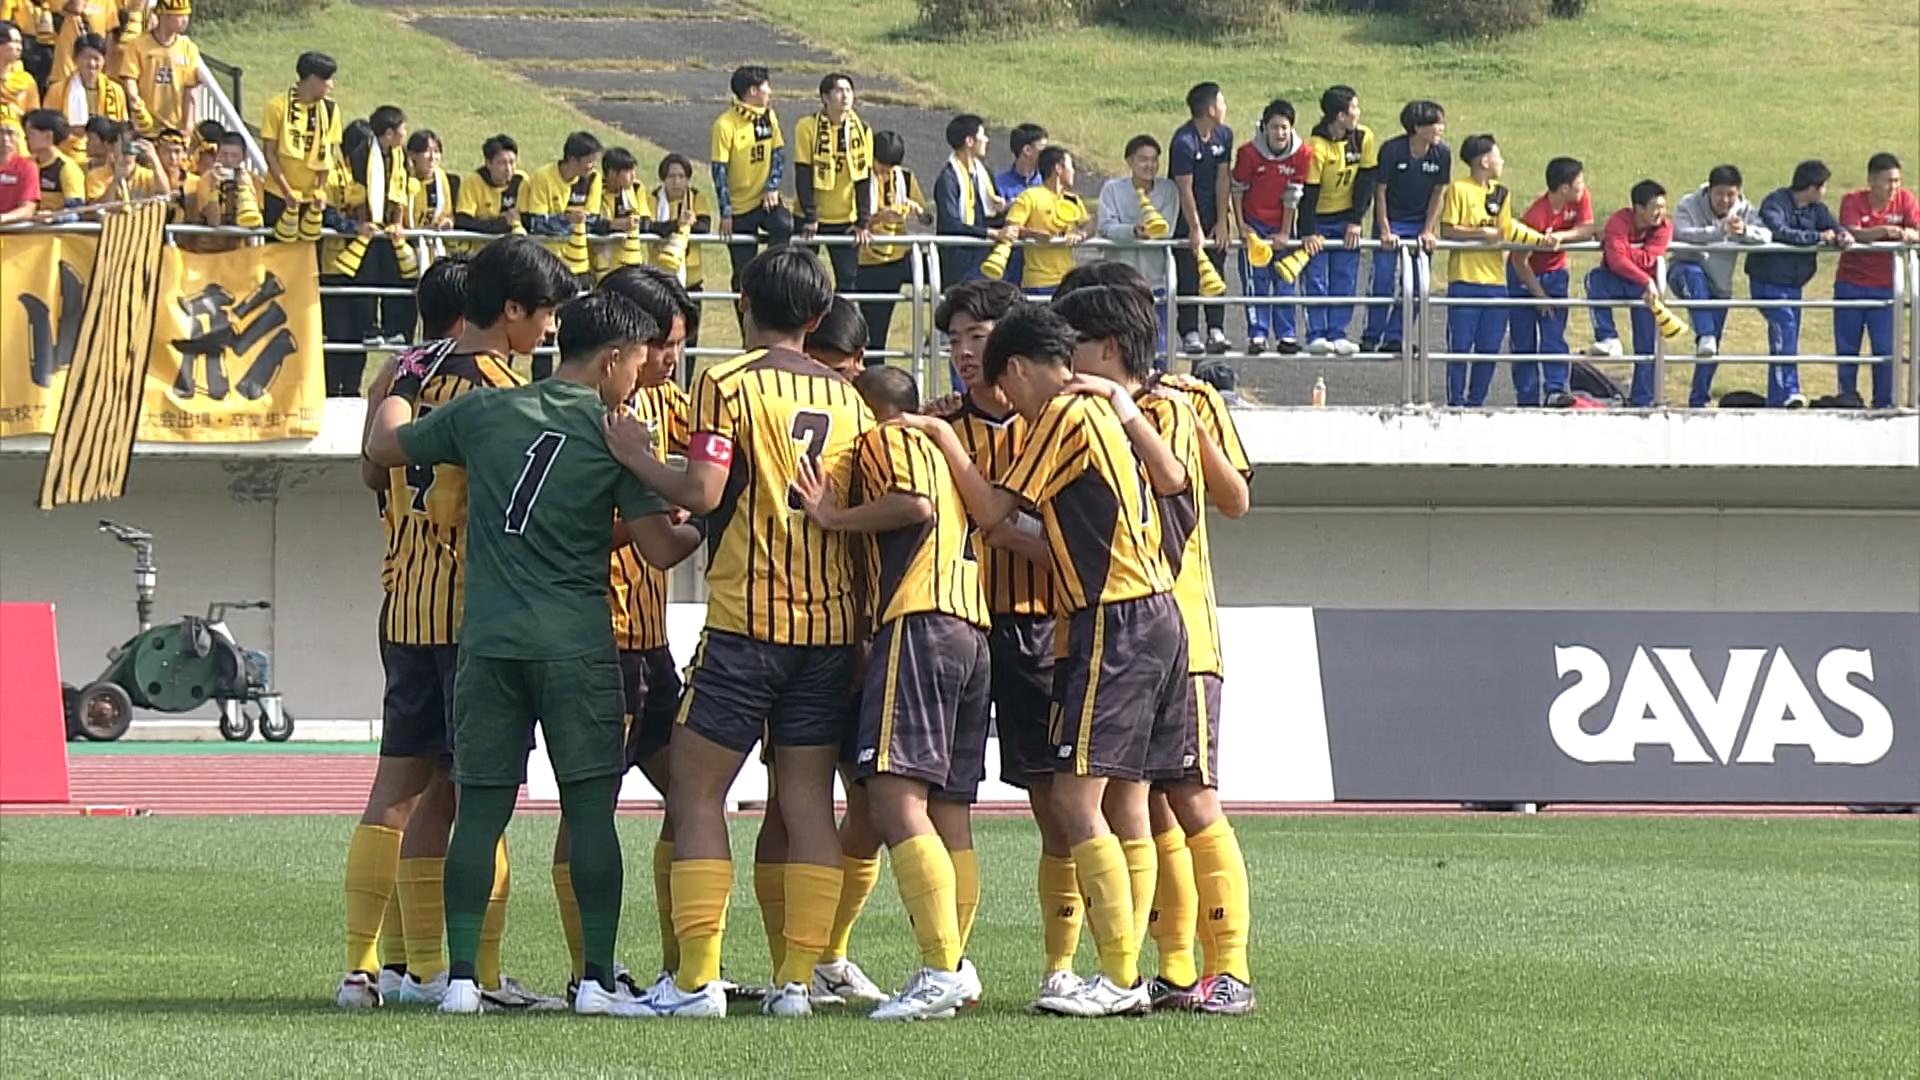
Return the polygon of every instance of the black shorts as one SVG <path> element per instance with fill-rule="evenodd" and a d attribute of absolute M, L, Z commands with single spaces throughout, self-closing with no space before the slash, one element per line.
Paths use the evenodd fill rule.
<path fill-rule="evenodd" d="M 382 640 L 381 651 L 385 678 L 380 756 L 400 758 L 434 758 L 449 766 L 452 761 L 451 727 L 454 677 L 457 665 L 458 646 L 401 644 Z"/>
<path fill-rule="evenodd" d="M 1095 606 L 1070 615 L 1067 656 L 1061 660 L 1054 684 L 1053 765 L 1056 773 L 1139 781 L 1178 769 L 1187 655 L 1185 628 L 1174 600 L 1166 593 L 1145 598 Z"/>
<path fill-rule="evenodd" d="M 745 754 L 764 739 L 770 746 L 840 746 L 844 737 L 854 651 L 852 646 L 804 646 L 771 644 L 736 634 L 707 630 L 690 668 L 687 688 L 680 701 L 677 723 L 722 746 Z"/>
<path fill-rule="evenodd" d="M 880 773 L 924 781 L 937 798 L 972 803 L 984 776 L 984 759 L 990 702 L 988 646 L 982 630 L 960 619 L 941 613 L 918 613 L 885 623 L 878 632 L 864 690 L 853 774 L 860 781 Z"/>
<path fill-rule="evenodd" d="M 1149 771 L 1149 779 L 1156 781 L 1173 781 L 1197 784 L 1211 789 L 1218 786 L 1218 734 L 1223 682 L 1221 675 L 1210 673 L 1189 673 L 1182 681 L 1182 691 L 1178 699 L 1179 727 L 1177 732 L 1167 733 L 1168 738 L 1177 740 L 1177 755 L 1169 748 L 1153 755 L 1161 766 Z"/>
<path fill-rule="evenodd" d="M 628 712 L 625 755 L 628 767 L 638 766 L 668 746 L 682 688 L 681 679 L 670 649 L 665 646 L 649 650 L 620 652 L 620 663 Z"/>
<path fill-rule="evenodd" d="M 1002 781 L 1024 788 L 1053 774 L 1053 749 L 1049 735 L 1055 662 L 1055 620 L 1049 616 L 1002 615 L 994 617 L 988 638 L 991 661 L 991 690 L 993 725 L 999 738 Z"/>

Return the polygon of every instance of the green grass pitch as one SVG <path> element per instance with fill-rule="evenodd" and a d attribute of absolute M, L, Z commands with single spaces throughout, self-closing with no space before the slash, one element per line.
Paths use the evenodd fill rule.
<path fill-rule="evenodd" d="M 972 950 L 988 986 L 982 1009 L 949 1022 L 893 1027 L 835 1014 L 804 1023 L 738 1015 L 725 1022 L 579 1020 L 565 1014 L 447 1018 L 428 1012 L 341 1013 L 330 1002 L 341 959 L 341 874 L 349 818 L 0 819 L 0 1074 L 12 1077 L 549 1076 L 1144 1077 L 1912 1077 L 1920 1074 L 1920 824 L 1910 819 L 1356 817 L 1242 819 L 1239 827 L 1255 886 L 1255 969 L 1261 1009 L 1240 1020 L 1180 1016 L 1101 1021 L 1044 1020 L 1021 1012 L 1035 984 L 1039 929 L 1032 884 L 1036 842 L 1030 824 L 996 819 L 980 828 L 985 895 Z M 563 982 L 565 959 L 546 872 L 554 817 L 527 817 L 509 835 L 517 869 L 506 948 L 508 971 L 548 991 Z M 629 896 L 620 955 L 642 973 L 657 963 L 648 856 L 654 821 L 623 818 Z M 855 957 L 883 984 L 902 979 L 915 952 L 891 879 L 885 875 L 855 936 Z M 764 978 L 766 954 L 743 863 L 726 956 L 736 978 Z M 751 823 L 741 823 L 735 851 L 750 852 Z"/>

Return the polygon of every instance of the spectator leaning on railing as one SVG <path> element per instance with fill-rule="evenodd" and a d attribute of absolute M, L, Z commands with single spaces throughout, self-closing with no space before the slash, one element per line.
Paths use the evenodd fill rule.
<path fill-rule="evenodd" d="M 516 142 L 509 135 L 501 134 L 487 139 L 482 146 L 482 165 L 472 173 L 463 177 L 455 197 L 455 228 L 461 231 L 497 235 L 523 231 L 520 218 L 520 204 L 527 178 L 517 167 L 519 149 Z"/>
<path fill-rule="evenodd" d="M 1894 355 L 1894 300 L 1895 255 L 1883 253 L 1849 252 L 1840 256 L 1836 275 L 1835 300 L 1884 302 L 1884 308 L 1836 308 L 1833 319 L 1837 355 L 1858 356 L 1864 330 L 1875 356 L 1889 359 L 1871 366 L 1872 408 L 1892 408 L 1895 368 L 1899 358 Z M 1868 186 L 1842 196 L 1839 223 L 1858 242 L 1920 242 L 1920 201 L 1913 192 L 1901 187 L 1902 169 L 1900 160 L 1891 153 L 1878 153 L 1867 162 Z M 1840 394 L 1858 396 L 1858 364 L 1839 364 L 1836 377 Z"/>
<path fill-rule="evenodd" d="M 821 252 L 833 269 L 836 292 L 852 292 L 858 269 L 858 253 L 870 239 L 869 208 L 872 202 L 873 164 L 873 131 L 854 109 L 855 91 L 851 76 L 837 73 L 824 76 L 820 84 L 821 109 L 801 118 L 794 127 L 794 154 L 797 204 L 800 210 L 799 233 L 805 240 L 820 235 L 855 238 L 858 245 L 826 245 Z"/>
<path fill-rule="evenodd" d="M 1105 182 L 1100 193 L 1096 227 L 1098 234 L 1108 240 L 1137 241 L 1151 237 L 1144 219 L 1149 205 L 1168 229 L 1181 213 L 1179 192 L 1173 181 L 1159 175 L 1163 148 L 1153 136 L 1141 133 L 1128 141 L 1123 152 L 1130 175 Z M 1165 282 L 1166 252 L 1161 248 L 1110 248 L 1104 258 L 1130 266 L 1149 281 Z M 1164 304 L 1156 304 L 1163 353 L 1169 349 L 1167 317 Z M 1155 287 L 1155 301 L 1164 300 L 1164 287 Z"/>
<path fill-rule="evenodd" d="M 86 153 L 85 191 L 87 204 L 115 203 L 168 195 L 172 189 L 151 142 L 131 139 L 127 124 L 102 117 L 95 117 L 87 122 L 84 134 Z"/>
<path fill-rule="evenodd" d="M 1831 170 L 1821 161 L 1811 159 L 1796 166 L 1790 186 L 1772 192 L 1761 203 L 1761 218 L 1775 243 L 1811 249 L 1819 246 L 1850 247 L 1853 237 L 1841 227 L 1823 201 Z M 1748 255 L 1746 265 L 1753 300 L 1799 302 L 1805 285 L 1818 273 L 1817 257 L 1810 249 L 1804 253 L 1756 252 Z M 1769 355 L 1790 358 L 1798 354 L 1802 311 L 1797 305 L 1762 308 L 1768 327 Z M 1808 401 L 1801 395 L 1797 362 L 1770 363 L 1766 399 L 1769 407 L 1805 407 Z"/>
<path fill-rule="evenodd" d="M 324 53 L 306 52 L 295 61 L 296 83 L 286 91 L 268 98 L 261 130 L 262 150 L 271 182 L 263 212 L 268 225 L 275 228 L 275 238 L 283 242 L 316 239 L 325 219 L 326 192 L 340 155 L 345 122 L 338 104 L 330 99 L 338 64 Z"/>
<path fill-rule="evenodd" d="M 1566 334 L 1570 308 L 1535 301 L 1566 300 L 1570 292 L 1569 256 L 1562 249 L 1539 252 L 1514 251 L 1507 254 L 1507 294 L 1516 301 L 1509 309 L 1510 348 L 1514 354 L 1570 355 Z M 1582 162 L 1569 156 L 1550 159 L 1545 172 L 1546 191 L 1520 216 L 1521 223 L 1556 240 L 1561 245 L 1590 240 L 1594 232 L 1593 215 Z M 1516 362 L 1512 374 L 1518 405 L 1554 404 L 1569 391 L 1570 361 Z"/>
<path fill-rule="evenodd" d="M 1652 308 L 1659 300 L 1658 266 L 1670 243 L 1673 227 L 1668 219 L 1666 190 L 1657 182 L 1646 178 L 1635 184 L 1630 193 L 1631 206 L 1612 213 L 1604 227 L 1601 264 L 1589 272 L 1585 285 L 1590 301 L 1639 301 L 1630 311 L 1633 350 L 1638 357 L 1653 354 L 1657 335 Z M 1617 359 L 1622 351 L 1611 307 L 1595 306 L 1589 309 L 1595 339 L 1590 354 Z M 1654 396 L 1655 363 L 1649 360 L 1635 363 L 1628 404 L 1637 407 L 1651 406 Z"/>
<path fill-rule="evenodd" d="M 1040 155 L 1038 169 L 1043 182 L 1020 193 L 1008 208 L 1005 227 L 999 233 L 1003 242 L 1019 240 L 1038 241 L 1028 251 L 1020 287 L 1030 296 L 1049 297 L 1057 284 L 1074 268 L 1075 261 L 1071 246 L 1085 239 L 1092 224 L 1092 215 L 1074 190 L 1075 172 L 1071 154 L 1063 147 L 1051 145 Z"/>
<path fill-rule="evenodd" d="M 719 234 L 726 239 L 740 232 L 746 242 L 727 247 L 732 268 L 729 290 L 738 292 L 740 273 L 758 252 L 761 236 L 769 247 L 787 243 L 795 226 L 791 215 L 782 205 L 781 192 L 788 154 L 778 118 L 771 105 L 773 93 L 768 69 L 750 64 L 736 69 L 729 80 L 734 103 L 713 122 L 708 155 L 719 217 Z"/>
<path fill-rule="evenodd" d="M 945 132 L 951 155 L 934 183 L 935 228 L 938 235 L 986 239 L 993 219 L 1006 209 L 997 195 L 985 159 L 988 143 L 988 131 L 983 118 L 973 114 L 961 114 L 950 121 Z M 975 276 L 988 251 L 985 247 L 952 245 L 937 249 L 941 281 L 947 289 Z"/>
<path fill-rule="evenodd" d="M 1440 221 L 1442 239 L 1486 243 L 1484 250 L 1456 249 L 1449 252 L 1449 282 L 1447 294 L 1450 299 L 1496 299 L 1506 295 L 1503 243 L 1529 243 L 1552 249 L 1559 241 L 1513 220 L 1511 191 L 1499 182 L 1505 163 L 1492 134 L 1469 136 L 1461 146 L 1461 163 L 1471 171 L 1467 177 L 1453 181 L 1446 190 Z M 1464 304 L 1448 307 L 1448 352 L 1490 355 L 1500 353 L 1507 325 L 1506 308 L 1501 305 Z M 1497 365 L 1492 361 L 1465 362 L 1447 362 L 1447 402 L 1449 406 L 1483 407 Z M 1515 380 L 1523 378 L 1515 367 Z"/>
<path fill-rule="evenodd" d="M 1393 298 L 1398 260 L 1396 249 L 1400 240 L 1416 240 L 1426 252 L 1433 252 L 1442 200 L 1452 177 L 1452 154 L 1444 142 L 1445 112 L 1438 103 L 1422 100 L 1408 103 L 1399 115 L 1403 133 L 1381 145 L 1374 197 L 1374 234 L 1382 245 L 1372 256 L 1369 291 L 1373 299 Z M 1402 342 L 1402 311 L 1399 304 L 1368 307 L 1360 349 L 1366 352 L 1399 352 Z M 1417 282 L 1407 282 L 1401 288 L 1417 292 Z"/>
<path fill-rule="evenodd" d="M 1008 142 L 1012 160 L 1008 168 L 993 175 L 994 190 L 1003 207 L 1010 208 L 1016 198 L 1027 189 L 1042 185 L 1046 179 L 1039 168 L 1039 155 L 1049 147 L 1049 135 L 1045 128 L 1033 123 L 1020 123 L 1009 132 Z M 1002 276 L 1006 280 L 1018 283 L 1023 279 L 1025 252 L 1023 248 L 1014 248 Z M 996 215 L 998 225 L 1005 225 L 1004 214 Z"/>
<path fill-rule="evenodd" d="M 1743 178 L 1736 166 L 1725 164 L 1714 167 L 1702 187 L 1681 197 L 1673 214 L 1674 238 L 1688 245 L 1762 244 L 1770 242 L 1772 233 L 1760 222 L 1759 211 L 1742 195 Z M 1731 300 L 1732 282 L 1738 253 L 1731 251 L 1701 251 L 1682 248 L 1669 252 L 1668 284 L 1675 295 L 1685 300 Z M 1686 312 L 1696 332 L 1696 356 L 1705 362 L 1718 355 L 1729 311 L 1723 308 L 1697 308 Z M 1689 396 L 1689 407 L 1702 408 L 1709 404 L 1717 364 L 1696 363 Z"/>
<path fill-rule="evenodd" d="M 39 211 L 50 216 L 49 223 L 59 223 L 74 220 L 71 214 L 85 203 L 85 180 L 83 166 L 67 157 L 60 149 L 70 136 L 69 126 L 60 112 L 43 107 L 24 116 L 26 150 L 36 164 L 39 176 Z"/>
<path fill-rule="evenodd" d="M 1176 251 L 1177 290 L 1181 296 L 1198 297 L 1200 293 L 1198 258 L 1209 244 L 1214 248 L 1213 259 L 1224 260 L 1231 252 L 1234 233 L 1230 210 L 1232 131 L 1226 124 L 1226 99 L 1218 83 L 1204 82 L 1190 88 L 1186 101 L 1190 119 L 1175 131 L 1167 148 L 1168 174 L 1178 188 L 1182 208 L 1172 236 L 1188 242 Z M 1224 354 L 1230 346 L 1224 332 L 1226 308 L 1218 304 L 1205 306 L 1206 339 L 1200 338 L 1201 309 L 1193 305 L 1180 305 L 1176 319 L 1183 354 Z"/>
<path fill-rule="evenodd" d="M 871 206 L 868 216 L 875 242 L 859 251 L 855 288 L 860 293 L 895 294 L 913 281 L 913 250 L 905 245 L 880 243 L 881 238 L 905 234 L 908 223 L 930 224 L 933 219 L 917 178 L 905 164 L 906 144 L 900 135 L 891 131 L 874 132 L 874 176 L 870 190 Z M 886 349 L 897 300 L 862 301 L 859 309 L 868 328 L 868 348 L 875 351 Z"/>
<path fill-rule="evenodd" d="M 1241 256 L 1241 279 L 1246 293 L 1253 298 L 1285 298 L 1294 295 L 1293 278 L 1282 276 L 1281 267 L 1286 264 L 1286 244 L 1295 234 L 1295 225 L 1314 153 L 1297 131 L 1293 104 L 1278 98 L 1265 107 L 1258 132 L 1237 150 L 1231 174 L 1237 218 L 1250 237 L 1257 237 L 1272 247 L 1271 256 L 1255 266 L 1244 247 Z M 1271 344 L 1283 354 L 1297 353 L 1300 347 L 1295 328 L 1295 305 L 1279 303 L 1253 303 L 1245 306 L 1249 355 L 1261 355 Z M 1136 265 L 1151 281 L 1165 270 Z"/>
<path fill-rule="evenodd" d="M 1312 297 L 1354 297 L 1358 294 L 1360 259 L 1359 248 L 1365 216 L 1374 204 L 1373 192 L 1378 170 L 1378 148 L 1372 130 L 1360 124 L 1360 100 L 1351 87 L 1335 86 L 1324 92 L 1320 101 L 1322 117 L 1309 136 L 1313 157 L 1302 202 L 1300 231 L 1312 258 L 1304 274 L 1303 294 Z M 1354 309 L 1350 303 L 1308 307 L 1308 351 L 1314 354 L 1350 356 L 1358 352 L 1358 346 L 1346 337 Z M 1339 241 L 1340 247 L 1326 248 L 1328 240 Z"/>

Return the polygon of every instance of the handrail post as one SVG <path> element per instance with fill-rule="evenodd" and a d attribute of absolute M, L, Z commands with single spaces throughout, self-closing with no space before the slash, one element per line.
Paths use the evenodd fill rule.
<path fill-rule="evenodd" d="M 1649 320 L 1653 325 L 1653 360 L 1654 382 L 1651 406 L 1658 408 L 1666 406 L 1666 389 L 1667 359 L 1664 336 L 1659 331 L 1658 321 L 1654 317 L 1649 304 Z M 1664 297 L 1667 266 L 1667 258 L 1663 254 L 1656 261 L 1653 279 L 1653 286 L 1657 296 Z"/>
<path fill-rule="evenodd" d="M 917 242 L 909 244 L 908 258 L 912 261 L 909 290 L 910 332 L 909 356 L 917 385 L 925 386 L 927 377 L 924 332 L 925 320 L 923 307 L 926 297 L 924 289 L 926 275 L 924 258 L 926 250 Z M 890 343 L 882 342 L 883 348 Z"/>
<path fill-rule="evenodd" d="M 1166 354 L 1165 360 L 1166 370 L 1173 371 L 1177 355 L 1175 344 L 1178 336 L 1177 326 L 1178 304 L 1178 283 L 1177 260 L 1174 244 L 1169 243 L 1163 247 L 1166 284 L 1163 303 L 1167 323 L 1161 340 Z"/>
<path fill-rule="evenodd" d="M 1909 324 L 1908 351 L 1906 368 L 1907 390 L 1909 406 L 1920 411 L 1920 248 L 1911 248 L 1907 251 Z"/>
<path fill-rule="evenodd" d="M 1433 352 L 1432 336 L 1436 310 L 1433 300 L 1433 271 L 1431 255 L 1423 249 L 1415 256 L 1422 271 L 1418 274 L 1419 308 L 1422 316 L 1419 322 L 1419 354 L 1413 366 L 1418 383 L 1413 400 L 1419 404 L 1431 404 L 1431 387 L 1433 376 Z"/>
<path fill-rule="evenodd" d="M 1415 289 L 1416 262 L 1408 244 L 1399 244 L 1398 261 L 1400 288 L 1395 299 L 1402 316 L 1402 331 L 1400 337 L 1400 355 L 1403 379 L 1403 403 L 1410 404 L 1414 402 L 1414 377 L 1412 367 L 1412 346 L 1415 323 L 1413 297 Z"/>

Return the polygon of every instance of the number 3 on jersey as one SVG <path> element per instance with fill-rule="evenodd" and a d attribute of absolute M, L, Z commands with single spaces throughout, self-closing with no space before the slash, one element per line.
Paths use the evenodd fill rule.
<path fill-rule="evenodd" d="M 504 527 L 506 534 L 524 535 L 532 511 L 551 469 L 567 439 L 565 434 L 549 430 L 540 433 L 525 451 L 527 462 L 512 491 L 506 511 Z"/>
<path fill-rule="evenodd" d="M 817 466 L 824 451 L 831 428 L 832 416 L 822 411 L 801 409 L 795 412 L 790 425 L 790 439 L 801 444 L 798 457 L 809 459 Z M 787 506 L 791 512 L 802 512 L 804 508 L 797 490 L 790 481 L 787 491 Z"/>

